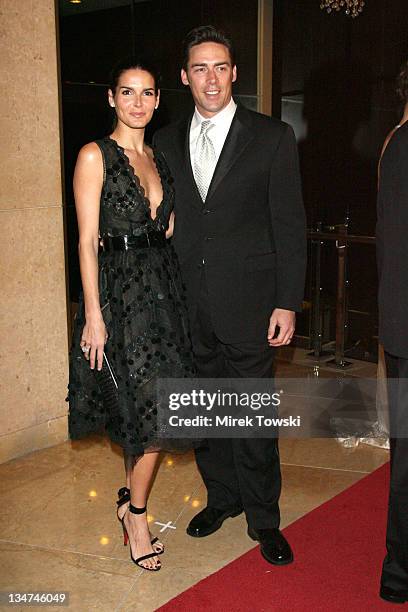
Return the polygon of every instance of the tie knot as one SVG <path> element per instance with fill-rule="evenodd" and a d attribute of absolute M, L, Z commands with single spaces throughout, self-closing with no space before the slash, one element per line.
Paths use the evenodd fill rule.
<path fill-rule="evenodd" d="M 206 134 L 207 132 L 212 126 L 213 125 L 210 120 L 203 120 L 201 124 L 201 130 L 200 134 Z"/>

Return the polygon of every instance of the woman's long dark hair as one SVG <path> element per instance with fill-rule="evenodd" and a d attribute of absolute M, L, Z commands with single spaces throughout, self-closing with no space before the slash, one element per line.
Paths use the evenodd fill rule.
<path fill-rule="evenodd" d="M 115 95 L 119 80 L 121 75 L 128 70 L 137 69 L 147 72 L 153 77 L 156 95 L 160 87 L 160 75 L 155 66 L 143 58 L 125 58 L 116 65 L 111 72 L 109 87 L 113 94 Z"/>
<path fill-rule="evenodd" d="M 397 79 L 397 87 L 396 91 L 398 95 L 405 105 L 408 101 L 408 60 L 400 67 L 400 72 Z"/>

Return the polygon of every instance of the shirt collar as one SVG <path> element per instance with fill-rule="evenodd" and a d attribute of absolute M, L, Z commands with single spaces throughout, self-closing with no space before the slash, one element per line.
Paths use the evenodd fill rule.
<path fill-rule="evenodd" d="M 231 123 L 235 113 L 237 106 L 235 102 L 231 96 L 231 99 L 227 106 L 214 116 L 210 118 L 206 118 L 202 116 L 196 108 L 193 117 L 192 121 L 191 130 L 201 125 L 203 121 L 210 119 L 211 123 L 215 125 L 221 125 L 227 123 Z"/>

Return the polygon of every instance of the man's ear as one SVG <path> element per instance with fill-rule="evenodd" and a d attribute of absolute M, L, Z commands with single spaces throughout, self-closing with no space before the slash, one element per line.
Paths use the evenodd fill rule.
<path fill-rule="evenodd" d="M 157 92 L 155 108 L 156 110 L 159 106 L 160 100 L 160 90 L 157 91 Z"/>
<path fill-rule="evenodd" d="M 112 92 L 110 88 L 108 91 L 108 98 L 109 104 L 113 109 L 115 106 L 114 97 Z"/>
<path fill-rule="evenodd" d="M 234 65 L 232 71 L 232 82 L 235 82 L 237 79 L 237 69 L 236 65 Z"/>
<path fill-rule="evenodd" d="M 188 75 L 187 77 L 187 72 L 183 69 L 181 69 L 181 80 L 183 84 L 188 86 L 189 84 Z"/>

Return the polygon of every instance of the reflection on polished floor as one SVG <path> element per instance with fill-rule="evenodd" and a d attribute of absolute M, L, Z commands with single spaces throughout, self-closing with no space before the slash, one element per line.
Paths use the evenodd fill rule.
<path fill-rule="evenodd" d="M 193 584 L 219 569 L 255 545 L 247 536 L 244 516 L 228 519 L 217 533 L 202 539 L 193 539 L 184 533 L 191 516 L 206 505 L 205 490 L 191 454 L 163 457 L 152 492 L 148 510 L 152 532 L 159 534 L 166 546 L 162 570 L 157 573 L 148 573 L 135 567 L 129 560 L 127 548 L 123 547 L 120 527 L 115 515 L 116 490 L 123 484 L 123 462 L 120 452 L 105 439 L 95 438 L 71 444 L 67 442 L 29 455 L 0 466 L 2 521 L 0 527 L 0 591 L 70 591 L 70 609 L 80 612 L 91 610 L 111 612 L 118 610 L 150 612 Z M 283 492 L 281 502 L 282 527 L 286 526 L 362 478 L 388 460 L 388 452 L 369 446 L 359 446 L 354 449 L 343 448 L 335 439 L 310 439 L 306 440 L 282 440 L 280 445 L 283 477 Z M 305 369 L 297 367 L 294 375 L 285 364 L 280 375 L 304 376 Z M 271 571 L 278 573 L 286 569 L 271 567 Z M 62 608 L 46 607 L 51 610 Z"/>

